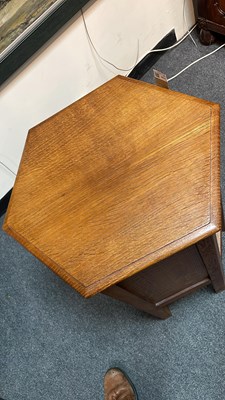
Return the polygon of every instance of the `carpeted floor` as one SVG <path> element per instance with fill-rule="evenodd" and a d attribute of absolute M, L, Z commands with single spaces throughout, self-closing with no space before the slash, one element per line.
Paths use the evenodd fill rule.
<path fill-rule="evenodd" d="M 140 400 L 220 400 L 225 398 L 225 292 L 215 295 L 210 287 L 202 290 L 175 303 L 171 307 L 173 317 L 165 321 L 156 320 L 147 315 L 121 303 L 100 295 L 88 300 L 84 299 L 40 262 L 0 230 L 0 299 L 1 303 L 0 320 L 0 396 L 6 400 L 94 400 L 103 399 L 102 381 L 105 371 L 110 367 L 115 365 L 125 369 L 137 387 Z M 197 64 L 169 84 L 172 89 L 221 103 L 222 183 L 225 192 L 225 154 L 224 150 L 225 98 L 225 48 L 214 55 Z M 154 67 L 171 76 L 195 59 L 214 49 L 218 44 L 207 48 L 199 44 L 197 49 L 188 37 L 183 43 L 163 56 Z M 152 70 L 142 79 L 152 83 Z"/>

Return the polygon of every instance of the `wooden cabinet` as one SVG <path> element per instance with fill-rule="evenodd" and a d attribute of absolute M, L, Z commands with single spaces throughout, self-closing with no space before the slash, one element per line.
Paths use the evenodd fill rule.
<path fill-rule="evenodd" d="M 213 32 L 225 35 L 225 0 L 197 0 L 197 17 L 198 25 L 200 29 L 200 39 L 202 43 L 208 45 L 214 42 L 215 38 Z"/>

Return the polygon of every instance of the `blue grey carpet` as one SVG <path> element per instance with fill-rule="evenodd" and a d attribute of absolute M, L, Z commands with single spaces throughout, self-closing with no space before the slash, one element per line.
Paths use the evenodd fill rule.
<path fill-rule="evenodd" d="M 12 239 L 0 230 L 0 299 L 1 303 L 0 318 L 0 396 L 6 400 L 94 400 L 103 399 L 103 375 L 109 367 L 116 366 L 125 369 L 136 386 L 140 400 L 220 400 L 225 398 L 225 292 L 216 295 L 209 287 L 178 301 L 171 306 L 173 316 L 165 321 L 157 320 L 124 304 L 101 295 L 88 300 L 84 299 L 46 267 Z M 225 195 L 225 155 L 224 151 L 225 95 L 225 50 L 223 49 L 210 58 L 206 59 L 187 71 L 170 84 L 172 89 L 221 103 L 222 181 L 222 187 Z M 190 62 L 213 49 L 217 44 L 209 48 L 201 46 L 198 41 L 197 49 L 188 37 L 183 43 L 163 56 L 154 67 L 171 76 Z M 142 79 L 152 83 L 152 70 Z"/>

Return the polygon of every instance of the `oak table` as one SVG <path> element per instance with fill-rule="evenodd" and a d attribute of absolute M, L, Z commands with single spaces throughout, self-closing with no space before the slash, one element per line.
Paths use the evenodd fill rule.
<path fill-rule="evenodd" d="M 219 132 L 219 105 L 142 82 L 118 76 L 29 131 L 16 181 L 4 223 L 4 229 L 82 295 L 88 297 L 101 292 L 132 305 L 162 319 L 170 316 L 169 303 L 205 285 L 211 284 L 216 292 L 225 289 L 224 276 L 221 261 L 221 214 Z"/>

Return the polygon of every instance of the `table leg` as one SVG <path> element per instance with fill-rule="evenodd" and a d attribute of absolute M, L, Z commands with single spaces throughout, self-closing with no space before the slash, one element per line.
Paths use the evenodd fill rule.
<path fill-rule="evenodd" d="M 224 273 L 223 269 L 221 256 L 219 250 L 218 243 L 215 235 L 213 235 L 204 239 L 197 243 L 197 247 L 207 270 L 212 283 L 213 288 L 217 292 L 221 291 L 225 289 L 225 282 Z"/>
<path fill-rule="evenodd" d="M 170 310 L 168 306 L 166 306 L 159 308 L 157 307 L 152 303 L 128 291 L 127 290 L 116 285 L 114 285 L 101 292 L 104 294 L 116 299 L 124 302 L 131 305 L 140 310 L 148 313 L 152 315 L 161 319 L 165 319 L 171 316 L 171 314 Z"/>

